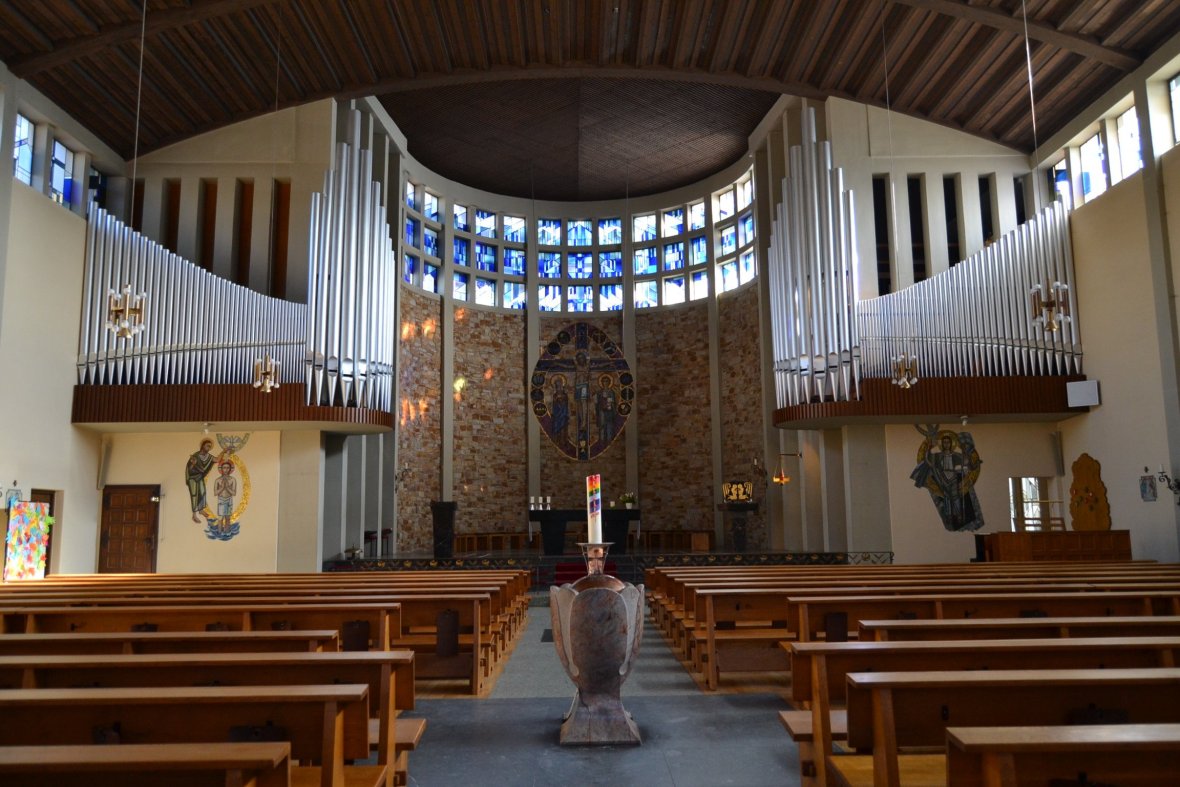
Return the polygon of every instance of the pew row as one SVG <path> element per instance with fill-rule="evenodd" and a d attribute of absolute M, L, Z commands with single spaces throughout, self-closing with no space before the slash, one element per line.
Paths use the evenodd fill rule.
<path fill-rule="evenodd" d="M 225 653 L 270 652 L 334 652 L 340 649 L 336 630 L 320 630 L 251 631 L 135 632 L 79 632 L 52 634 L 5 634 L 0 637 L 0 655 L 71 654 L 85 655 L 112 654 L 185 653 L 220 652 Z"/>

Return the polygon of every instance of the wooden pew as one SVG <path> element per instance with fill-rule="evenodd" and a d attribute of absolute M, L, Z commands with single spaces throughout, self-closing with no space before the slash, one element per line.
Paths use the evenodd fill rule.
<path fill-rule="evenodd" d="M 487 609 L 488 599 L 486 594 L 448 594 L 433 596 L 419 596 L 402 607 L 402 634 L 392 642 L 395 647 L 413 650 L 416 658 L 415 669 L 417 677 L 424 679 L 441 679 L 458 678 L 466 680 L 471 694 L 478 695 L 483 687 L 482 678 L 489 674 L 494 655 L 491 651 L 491 643 L 485 642 L 482 621 Z M 458 640 L 450 643 L 441 640 L 438 628 L 439 614 L 452 611 L 457 614 Z"/>
<path fill-rule="evenodd" d="M 846 738 L 847 724 L 844 712 L 835 708 L 845 700 L 846 675 L 856 672 L 911 672 L 957 670 L 1142 668 L 1176 666 L 1180 642 L 1179 636 L 1140 638 L 1033 639 L 908 642 L 781 643 L 790 658 L 792 681 L 791 701 L 796 705 L 810 710 L 780 711 L 780 721 L 799 746 L 801 766 L 806 777 L 815 772 L 820 783 L 825 783 L 823 762 L 814 752 L 830 752 L 832 742 Z"/>
<path fill-rule="evenodd" d="M 917 672 L 852 673 L 848 675 L 848 746 L 858 750 L 872 749 L 872 755 L 829 755 L 826 766 L 830 784 L 920 787 L 929 784 L 945 784 L 946 755 L 907 755 L 899 760 L 898 752 L 901 747 L 944 747 L 948 726 L 1060 725 L 1079 720 L 1096 721 L 1105 717 L 1123 717 L 1131 723 L 1174 723 L 1180 721 L 1180 668 L 1146 669 L 1012 670 L 944 672 Z"/>
<path fill-rule="evenodd" d="M 0 746 L 0 781 L 7 787 L 45 787 L 50 784 L 76 783 L 94 787 L 223 787 L 236 784 L 258 787 L 287 787 L 290 783 L 290 744 L 285 742 L 231 743 L 207 743 L 133 744 L 114 746 L 77 745 L 71 746 Z"/>
<path fill-rule="evenodd" d="M 282 686 L 147 688 L 17 689 L 0 692 L 0 711 L 6 744 L 25 746 L 48 744 L 90 744 L 101 735 L 123 743 L 224 743 L 235 729 L 240 737 L 265 737 L 285 731 L 294 759 L 319 762 L 316 766 L 292 768 L 292 785 L 330 787 L 379 787 L 387 782 L 387 766 L 345 765 L 345 760 L 369 757 L 367 687 L 358 683 L 329 686 Z"/>
<path fill-rule="evenodd" d="M 199 653 L 211 651 L 229 653 L 262 652 L 332 652 L 340 650 L 336 630 L 278 631 L 110 632 L 43 634 L 0 634 L 0 655 L 69 654 Z"/>
<path fill-rule="evenodd" d="M 302 653 L 222 653 L 109 656 L 46 655 L 40 656 L 0 656 L 0 689 L 68 688 L 78 686 L 129 688 L 133 687 L 225 685 L 252 686 L 362 684 L 368 687 L 370 727 L 370 740 L 378 752 L 378 764 L 393 766 L 398 759 L 396 716 L 400 711 L 414 708 L 414 657 L 410 651 L 368 652 Z M 425 720 L 404 720 L 402 735 L 417 745 Z"/>
<path fill-rule="evenodd" d="M 956 639 L 993 639 L 1022 637 L 1037 638 L 1060 637 L 1111 637 L 1180 636 L 1180 616 L 1119 616 L 1103 617 L 1080 616 L 1072 617 L 964 619 L 946 620 L 861 620 L 859 626 L 861 640 L 887 641 L 922 641 Z"/>
<path fill-rule="evenodd" d="M 1117 725 L 986 727 L 948 727 L 947 783 L 951 787 L 1016 787 L 1027 784 L 1077 783 L 1078 775 L 1084 772 L 1087 783 L 1151 785 L 1174 784 L 1180 771 L 1180 724 L 1121 724 Z"/>

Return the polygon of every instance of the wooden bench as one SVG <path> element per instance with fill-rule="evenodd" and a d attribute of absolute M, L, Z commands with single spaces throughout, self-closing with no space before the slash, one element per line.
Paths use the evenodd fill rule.
<path fill-rule="evenodd" d="M 814 752 L 830 752 L 832 743 L 847 738 L 847 716 L 836 707 L 846 699 L 846 677 L 853 672 L 874 672 L 1021 669 L 1140 668 L 1175 666 L 1180 637 L 1158 637 L 1154 638 L 1036 639 L 929 642 L 907 642 L 783 643 L 782 648 L 790 654 L 792 682 L 791 703 L 808 710 L 780 711 L 780 721 L 799 746 L 803 776 L 817 775 L 820 783 L 824 783 L 824 763 Z"/>
<path fill-rule="evenodd" d="M 1073 721 L 1099 721 L 1105 717 L 1123 717 L 1133 723 L 1174 723 L 1180 720 L 1180 668 L 1142 669 L 1023 670 L 855 673 L 848 674 L 848 745 L 855 750 L 872 750 L 872 755 L 829 755 L 826 762 L 829 785 L 875 785 L 879 787 L 921 787 L 928 784 L 946 784 L 946 754 L 897 756 L 901 747 L 935 747 L 945 751 L 946 729 L 952 726 L 1062 725 Z"/>
<path fill-rule="evenodd" d="M 493 644 L 485 641 L 485 631 L 482 621 L 487 614 L 489 600 L 487 594 L 447 594 L 433 596 L 419 596 L 402 606 L 402 633 L 393 643 L 395 647 L 413 650 L 416 657 L 415 672 L 419 679 L 445 679 L 458 678 L 467 681 L 470 693 L 477 696 L 483 688 L 482 678 L 489 674 L 494 657 Z M 439 616 L 444 613 L 454 613 L 456 617 L 456 636 L 453 642 L 439 636 Z"/>
<path fill-rule="evenodd" d="M 1073 637 L 1105 637 L 1180 636 L 1180 616 L 1119 616 L 1103 617 L 1080 616 L 1072 617 L 965 619 L 949 620 L 860 620 L 859 627 L 861 640 L 889 641 L 921 641 L 955 639 L 975 639 Z"/>
<path fill-rule="evenodd" d="M 141 688 L 21 689 L 0 692 L 0 716 L 4 721 L 6 744 L 25 746 L 45 744 L 88 745 L 101 738 L 120 743 L 222 743 L 233 737 L 266 739 L 272 735 L 286 737 L 293 758 L 319 764 L 291 769 L 292 784 L 326 787 L 380 787 L 388 782 L 385 765 L 345 765 L 346 759 L 365 759 L 369 756 L 367 687 L 358 683 L 329 686 L 163 687 Z"/>
<path fill-rule="evenodd" d="M 1024 784 L 1075 784 L 1083 772 L 1088 783 L 1155 785 L 1174 784 L 1180 771 L 1180 724 L 1120 724 L 1116 725 L 988 727 L 952 727 L 947 730 L 947 783 L 952 787 L 1017 787 Z"/>
<path fill-rule="evenodd" d="M 328 652 L 340 650 L 336 630 L 277 631 L 109 632 L 46 634 L 0 634 L 0 655 L 65 654 L 199 653 L 211 651 L 229 653 L 260 652 Z"/>
<path fill-rule="evenodd" d="M 0 781 L 7 787 L 44 787 L 49 784 L 78 783 L 93 787 L 225 787 L 229 785 L 252 785 L 256 787 L 287 787 L 290 783 L 290 744 L 285 742 L 231 743 L 206 743 L 199 743 L 52 746 L 0 746 Z"/>

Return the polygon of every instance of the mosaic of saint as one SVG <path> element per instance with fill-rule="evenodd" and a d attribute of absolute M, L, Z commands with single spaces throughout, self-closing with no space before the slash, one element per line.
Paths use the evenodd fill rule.
<path fill-rule="evenodd" d="M 544 431 L 562 453 L 571 458 L 583 461 L 596 457 L 608 448 L 621 432 L 633 406 L 634 380 L 619 346 L 601 330 L 584 323 L 575 323 L 560 331 L 546 346 L 531 375 L 530 398 L 533 411 Z"/>
<path fill-rule="evenodd" d="M 251 491 L 249 475 L 245 463 L 238 454 L 251 436 L 227 435 L 218 433 L 215 437 L 222 450 L 217 456 L 212 453 L 213 441 L 207 437 L 201 440 L 198 451 L 189 456 L 185 469 L 185 478 L 190 498 L 193 522 L 206 525 L 205 534 L 211 540 L 228 541 L 240 533 L 241 517 L 249 502 Z M 213 484 L 213 494 L 216 499 L 216 511 L 209 506 L 207 479 L 214 467 L 218 471 Z M 239 476 L 242 484 L 239 490 Z"/>
<path fill-rule="evenodd" d="M 918 465 L 910 475 L 916 487 L 928 490 L 947 531 L 977 531 L 984 523 L 974 486 L 980 472 L 981 462 L 971 433 L 964 431 L 939 430 L 936 424 L 924 428 L 916 427 L 925 438 L 918 451 Z"/>

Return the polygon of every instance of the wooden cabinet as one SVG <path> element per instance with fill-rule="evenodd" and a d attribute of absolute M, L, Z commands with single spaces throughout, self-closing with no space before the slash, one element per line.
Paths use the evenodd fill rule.
<path fill-rule="evenodd" d="M 991 562 L 1132 560 L 1130 535 L 1128 530 L 1090 531 L 1006 532 L 984 534 L 984 560 Z"/>

